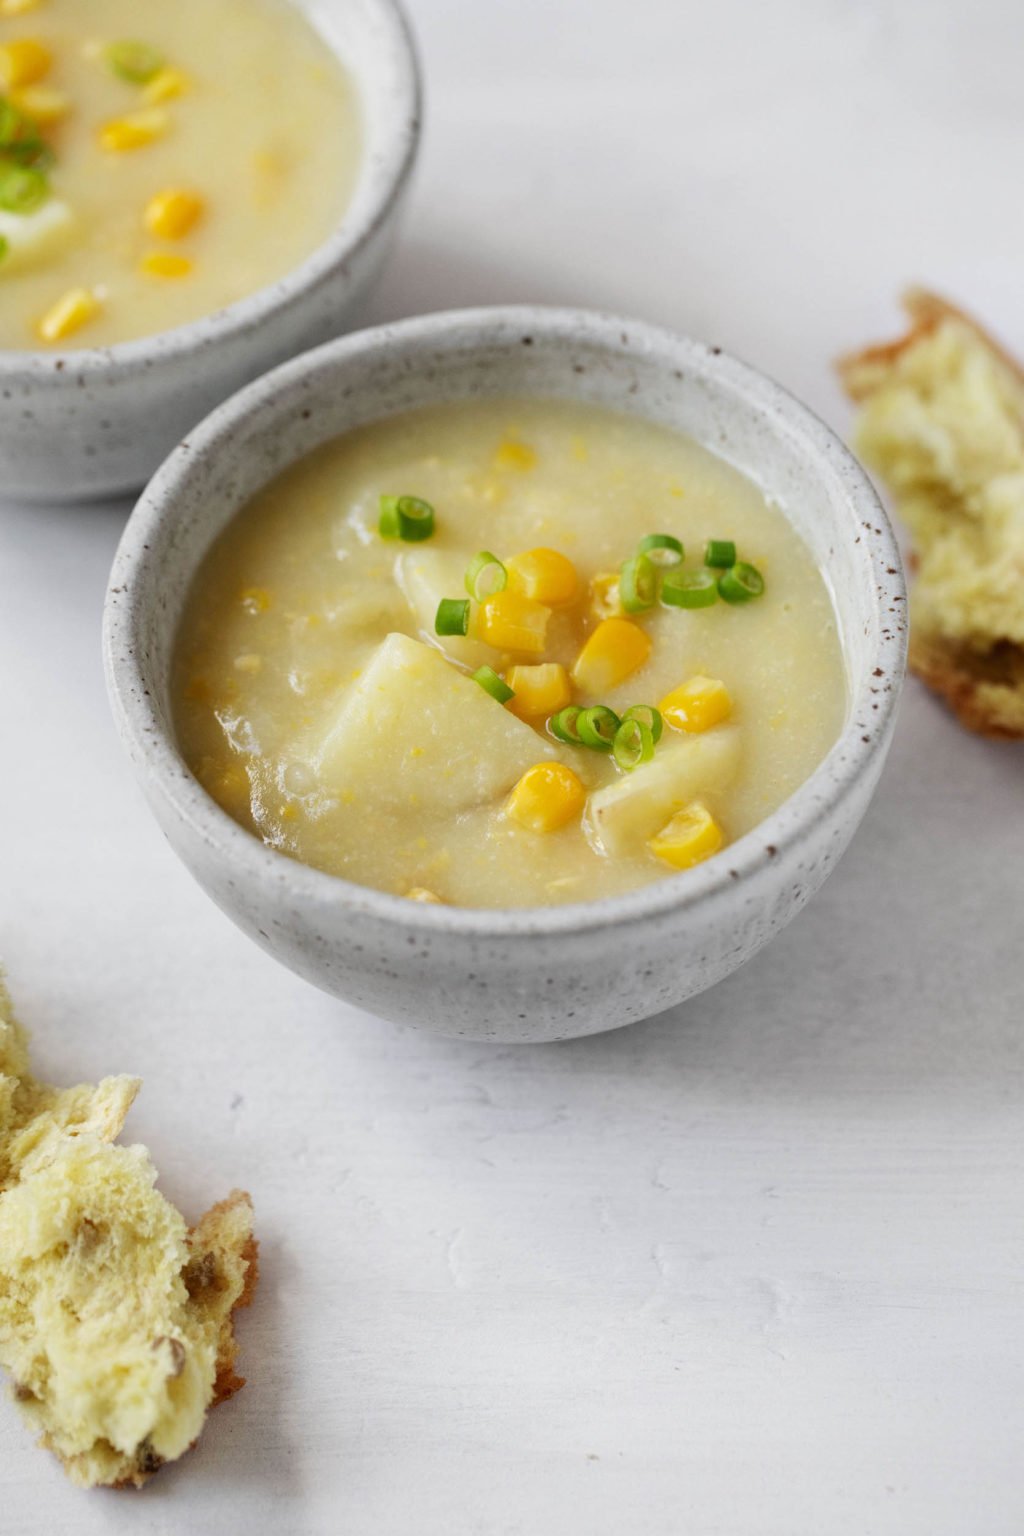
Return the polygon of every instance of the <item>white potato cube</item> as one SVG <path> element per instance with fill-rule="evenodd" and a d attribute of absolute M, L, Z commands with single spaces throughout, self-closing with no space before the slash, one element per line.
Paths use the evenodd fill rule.
<path fill-rule="evenodd" d="M 470 636 L 438 636 L 434 628 L 438 605 L 443 598 L 462 598 L 466 596 L 464 577 L 473 555 L 415 548 L 401 553 L 396 561 L 396 578 L 412 610 L 414 621 L 424 639 L 473 671 L 486 664 L 494 664 L 495 652 L 492 647 Z"/>
<path fill-rule="evenodd" d="M 0 234 L 7 243 L 7 251 L 0 264 L 0 282 L 4 275 L 44 262 L 66 245 L 74 230 L 74 218 L 68 205 L 55 198 L 51 198 L 34 212 L 22 215 L 0 210 Z"/>
<path fill-rule="evenodd" d="M 700 735 L 684 736 L 677 741 L 661 740 L 653 759 L 588 797 L 585 825 L 592 842 L 608 855 L 635 854 L 689 801 L 725 788 L 735 776 L 740 758 L 740 736 L 735 726 L 724 726 Z"/>
<path fill-rule="evenodd" d="M 418 809 L 427 814 L 454 814 L 502 797 L 531 765 L 560 756 L 559 752 L 430 646 L 393 632 L 378 647 L 311 757 L 323 788 L 354 807 Z"/>

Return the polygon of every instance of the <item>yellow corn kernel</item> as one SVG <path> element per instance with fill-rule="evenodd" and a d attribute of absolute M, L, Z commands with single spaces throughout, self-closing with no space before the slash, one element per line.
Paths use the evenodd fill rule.
<path fill-rule="evenodd" d="M 272 600 L 270 593 L 264 588 L 254 586 L 243 589 L 240 594 L 240 601 L 247 612 L 253 615 L 267 611 L 270 607 Z"/>
<path fill-rule="evenodd" d="M 592 578 L 590 608 L 595 617 L 603 619 L 622 615 L 620 588 L 620 573 L 616 571 L 599 573 Z"/>
<path fill-rule="evenodd" d="M 100 303 L 93 291 L 83 288 L 74 288 L 65 293 L 38 322 L 37 331 L 41 340 L 48 343 L 58 342 L 76 332 L 98 315 L 101 309 Z"/>
<path fill-rule="evenodd" d="M 695 801 L 679 812 L 652 838 L 648 840 L 648 847 L 656 856 L 680 869 L 690 868 L 713 855 L 722 847 L 724 840 L 722 831 L 703 802 Z"/>
<path fill-rule="evenodd" d="M 529 446 L 515 439 L 507 438 L 500 443 L 495 453 L 493 464 L 496 470 L 525 472 L 535 468 L 537 461 L 537 455 Z"/>
<path fill-rule="evenodd" d="M 191 230 L 203 215 L 205 207 L 204 201 L 200 195 L 186 188 L 165 188 L 150 199 L 146 206 L 144 217 L 145 226 L 155 237 L 167 240 L 181 239 Z"/>
<path fill-rule="evenodd" d="M 668 694 L 660 703 L 659 709 L 666 723 L 676 729 L 691 733 L 700 733 L 712 728 L 730 715 L 732 708 L 731 698 L 724 684 L 719 680 L 698 674 Z"/>
<path fill-rule="evenodd" d="M 427 888 L 415 886 L 405 892 L 405 899 L 425 904 L 445 904 L 437 894 Z"/>
<path fill-rule="evenodd" d="M 578 577 L 572 561 L 558 551 L 546 548 L 537 548 L 512 557 L 506 563 L 511 586 L 528 597 L 551 607 L 563 606 L 574 602 L 578 589 Z"/>
<path fill-rule="evenodd" d="M 14 17 L 25 13 L 37 7 L 41 0 L 0 0 L 0 17 Z"/>
<path fill-rule="evenodd" d="M 142 98 L 147 105 L 157 105 L 185 94 L 190 89 L 191 83 L 188 77 L 180 70 L 170 67 L 166 67 L 159 70 L 146 84 L 142 92 Z"/>
<path fill-rule="evenodd" d="M 542 654 L 545 648 L 547 627 L 552 612 L 549 608 L 507 588 L 490 597 L 480 605 L 477 616 L 476 629 L 477 637 L 496 648 L 536 655 Z"/>
<path fill-rule="evenodd" d="M 565 668 L 556 662 L 534 665 L 518 665 L 509 669 L 506 680 L 516 695 L 506 704 L 509 711 L 525 721 L 551 715 L 571 702 L 571 687 Z"/>
<path fill-rule="evenodd" d="M 157 251 L 151 251 L 144 255 L 139 264 L 140 270 L 144 275 L 164 280 L 180 279 L 191 274 L 194 265 L 190 258 L 177 253 Z"/>
<path fill-rule="evenodd" d="M 544 762 L 529 768 L 513 788 L 506 806 L 507 815 L 531 831 L 548 832 L 559 829 L 581 813 L 586 797 L 583 784 L 573 770 L 560 762 Z"/>
<path fill-rule="evenodd" d="M 32 85 L 11 93 L 11 99 L 15 107 L 41 126 L 50 126 L 62 119 L 70 109 L 70 101 L 65 94 L 48 86 Z"/>
<path fill-rule="evenodd" d="M 52 65 L 52 56 L 49 50 L 42 42 L 32 38 L 21 38 L 0 46 L 0 81 L 6 89 L 13 90 L 32 85 L 45 77 Z"/>
<path fill-rule="evenodd" d="M 119 118 L 109 120 L 99 128 L 98 138 L 101 148 L 112 153 L 130 152 L 146 146 L 164 135 L 170 126 L 169 115 L 158 107 L 127 114 Z"/>
<path fill-rule="evenodd" d="M 647 661 L 651 647 L 650 637 L 639 626 L 624 618 L 610 617 L 599 623 L 586 642 L 573 668 L 573 679 L 582 692 L 599 698 L 614 688 Z"/>

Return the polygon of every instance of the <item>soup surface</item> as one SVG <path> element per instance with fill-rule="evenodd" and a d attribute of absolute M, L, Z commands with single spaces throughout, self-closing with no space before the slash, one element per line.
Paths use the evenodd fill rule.
<path fill-rule="evenodd" d="M 143 6 L 136 0 L 11 0 L 0 12 L 0 349 L 102 346 L 170 329 L 236 301 L 297 267 L 336 227 L 353 193 L 361 156 L 356 93 L 332 51 L 287 0 L 173 0 L 173 4 Z"/>
<path fill-rule="evenodd" d="M 846 686 L 834 614 L 822 576 L 786 518 L 748 479 L 695 442 L 650 424 L 587 406 L 547 400 L 492 400 L 443 405 L 379 422 L 319 449 L 266 488 L 220 535 L 198 573 L 179 632 L 173 687 L 180 744 L 201 783 L 229 814 L 269 844 L 310 865 L 395 894 L 481 907 L 563 903 L 618 894 L 695 864 L 755 826 L 808 777 L 842 728 Z M 425 539 L 395 537 L 397 510 L 380 499 L 408 495 L 431 504 L 434 528 Z M 736 570 L 704 565 L 708 539 L 735 543 Z M 640 542 L 654 533 L 663 543 L 638 558 Z M 429 525 L 411 515 L 403 531 L 422 535 Z"/>

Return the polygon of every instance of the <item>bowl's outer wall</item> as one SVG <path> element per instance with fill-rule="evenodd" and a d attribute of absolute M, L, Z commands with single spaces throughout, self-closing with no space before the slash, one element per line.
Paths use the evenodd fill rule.
<path fill-rule="evenodd" d="M 598 317 L 526 311 L 429 318 L 358 335 L 288 365 L 218 412 L 159 473 L 127 529 L 108 600 L 107 659 L 115 712 L 146 792 L 170 841 L 214 900 L 266 949 L 313 983 L 386 1017 L 449 1034 L 504 1040 L 548 1040 L 605 1030 L 662 1010 L 715 982 L 748 958 L 794 915 L 831 870 L 868 805 L 888 747 L 903 667 L 905 597 L 892 535 L 864 474 L 829 432 L 775 387 L 717 352 L 644 327 L 624 328 Z M 587 915 L 575 927 L 563 909 L 549 920 L 528 911 L 486 924 L 465 924 L 454 909 L 409 910 L 410 905 L 313 872 L 265 848 L 212 805 L 178 756 L 167 686 L 177 625 L 191 580 L 213 538 L 261 485 L 310 449 L 361 423 L 436 400 L 521 393 L 579 398 L 636 413 L 690 433 L 756 478 L 784 507 L 831 583 L 848 672 L 848 720 L 843 736 L 810 780 L 775 815 L 708 865 L 624 898 L 570 910 Z"/>
<path fill-rule="evenodd" d="M 397 229 L 419 131 L 418 96 L 414 59 L 399 15 L 378 0 L 350 0 L 341 15 L 336 7 L 298 1 L 342 58 L 360 93 L 364 139 L 361 175 L 340 229 L 341 243 L 333 260 L 326 245 L 298 270 L 262 292 L 252 321 L 224 328 L 216 315 L 164 336 L 103 351 L 32 354 L 29 366 L 18 366 L 22 354 L 0 353 L 0 458 L 3 494 L 27 501 L 78 501 L 122 493 L 140 487 L 196 423 L 243 385 L 294 355 L 341 335 L 378 274 Z M 246 314 L 248 299 L 220 315 Z M 168 344 L 188 333 L 189 345 Z"/>

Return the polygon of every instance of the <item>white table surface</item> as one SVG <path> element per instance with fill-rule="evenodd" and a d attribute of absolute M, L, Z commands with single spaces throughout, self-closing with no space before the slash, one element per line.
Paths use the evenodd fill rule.
<path fill-rule="evenodd" d="M 166 1192 L 192 1214 L 237 1183 L 254 1192 L 263 1257 L 262 1289 L 240 1328 L 248 1388 L 212 1418 L 198 1451 L 136 1495 L 76 1492 L 0 1403 L 0 1531 L 6 1536 L 115 1532 L 389 1536 L 1016 1536 L 1024 1527 L 1024 1292 L 1021 953 L 1024 752 L 967 737 L 915 684 L 908 688 L 893 756 L 872 812 L 837 874 L 797 922 L 748 968 L 677 1012 L 617 1034 L 559 1047 L 497 1049 L 440 1041 L 378 1022 L 319 995 L 251 946 L 203 896 L 162 841 L 128 774 L 104 702 L 97 638 L 106 574 L 126 513 L 124 505 L 64 511 L 3 506 L 0 528 L 0 946 L 42 1069 L 64 1079 L 137 1069 L 147 1082 L 129 1125 L 153 1150 Z M 601 306 L 660 320 L 730 348 L 779 377 L 842 429 L 848 420 L 828 368 L 831 355 L 894 326 L 893 294 L 907 279 L 924 278 L 977 308 L 1024 345 L 1021 51 L 1024 10 L 996 0 L 414 0 L 429 85 L 428 135 L 404 240 L 372 305 L 373 319 L 468 303 L 525 299 Z"/>

